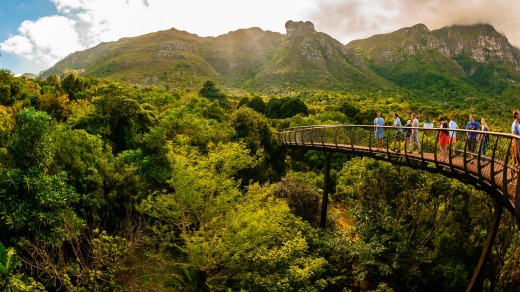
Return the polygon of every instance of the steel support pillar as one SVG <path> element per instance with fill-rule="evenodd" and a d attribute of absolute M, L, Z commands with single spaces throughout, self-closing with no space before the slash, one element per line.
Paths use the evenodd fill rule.
<path fill-rule="evenodd" d="M 323 192 L 322 201 L 322 207 L 320 225 L 321 228 L 325 228 L 326 224 L 327 211 L 328 207 L 328 199 L 329 187 L 330 165 L 331 153 L 329 152 L 325 152 L 325 167 Z"/>
<path fill-rule="evenodd" d="M 500 223 L 502 215 L 503 210 L 503 206 L 501 202 L 496 202 L 493 216 L 489 226 L 488 234 L 481 255 L 470 282 L 468 285 L 466 292 L 475 291 L 482 291 L 482 271 L 485 264 L 491 251 L 491 249 L 495 240 Z"/>

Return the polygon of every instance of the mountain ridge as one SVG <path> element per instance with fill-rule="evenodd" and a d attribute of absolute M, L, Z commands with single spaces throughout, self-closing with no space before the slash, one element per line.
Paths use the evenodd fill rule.
<path fill-rule="evenodd" d="M 415 89 L 434 92 L 438 89 L 428 84 L 416 84 L 434 76 L 433 80 L 443 79 L 443 85 L 458 87 L 465 94 L 471 94 L 487 86 L 483 80 L 494 71 L 513 84 L 520 83 L 520 50 L 510 44 L 506 37 L 499 33 L 490 24 L 454 25 L 430 31 L 425 24 L 418 24 L 385 34 L 380 34 L 343 44 L 325 33 L 316 31 L 312 22 L 286 21 L 286 34 L 263 30 L 257 27 L 236 30 L 216 37 L 200 37 L 189 32 L 172 29 L 101 44 L 88 50 L 73 53 L 39 75 L 41 79 L 53 75 L 61 75 L 72 70 L 84 76 L 118 79 L 134 84 L 153 85 L 192 90 L 209 79 L 230 88 L 269 93 L 279 93 L 297 90 L 348 90 Z M 506 88 L 507 81 L 500 80 Z"/>

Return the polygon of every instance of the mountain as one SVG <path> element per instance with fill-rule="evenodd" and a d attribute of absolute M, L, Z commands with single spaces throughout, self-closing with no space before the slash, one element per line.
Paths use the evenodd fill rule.
<path fill-rule="evenodd" d="M 287 21 L 286 26 L 286 35 L 257 28 L 240 29 L 217 37 L 203 37 L 173 29 L 102 44 L 90 49 L 72 54 L 40 74 L 40 79 L 74 70 L 85 76 L 119 79 L 133 84 L 156 85 L 180 89 L 198 89 L 204 81 L 211 80 L 230 89 L 235 88 L 257 92 L 274 93 L 302 90 L 369 91 L 401 88 L 420 95 L 440 97 L 444 100 L 465 98 L 484 94 L 494 95 L 517 90 L 520 79 L 520 51 L 490 25 L 450 26 L 431 31 L 425 25 L 421 24 L 361 40 L 356 40 L 344 45 L 325 33 L 317 32 L 311 22 L 299 22 Z"/>
<path fill-rule="evenodd" d="M 316 32 L 312 23 L 287 21 L 286 25 L 287 31 L 286 35 L 257 28 L 241 29 L 221 36 L 203 38 L 186 32 L 173 29 L 149 34 L 133 38 L 125 38 L 115 42 L 103 43 L 93 48 L 79 52 L 75 52 L 40 74 L 40 79 L 53 75 L 62 75 L 67 72 L 75 71 L 87 76 L 118 79 L 135 84 L 161 84 L 167 87 L 188 88 L 198 88 L 204 81 L 209 79 L 233 88 L 240 88 L 271 93 L 297 89 L 318 89 L 339 90 L 395 87 L 372 72 L 360 70 L 347 61 L 342 43 L 323 33 Z"/>
<path fill-rule="evenodd" d="M 483 24 L 463 26 L 451 26 L 431 31 L 423 23 L 410 27 L 401 29 L 391 33 L 373 36 L 366 39 L 353 41 L 345 46 L 349 61 L 361 69 L 370 70 L 401 87 L 424 94 L 455 98 L 478 95 L 484 93 L 493 95 L 500 94 L 509 89 L 518 90 L 518 82 L 520 82 L 520 69 L 518 65 L 520 61 L 519 50 L 511 45 L 506 38 L 495 30 L 491 25 Z"/>
<path fill-rule="evenodd" d="M 287 21 L 286 26 L 287 33 L 277 48 L 275 48 L 263 67 L 258 72 L 255 77 L 246 83 L 249 88 L 256 89 L 260 88 L 274 91 L 278 90 L 307 89 L 347 90 L 358 89 L 391 87 L 390 83 L 371 72 L 363 71 L 350 64 L 346 58 L 345 51 L 342 44 L 328 35 L 315 31 L 314 26 L 311 22 L 299 22 Z"/>
<path fill-rule="evenodd" d="M 61 75 L 65 72 L 72 70 L 80 70 L 84 76 L 118 79 L 131 83 L 142 84 L 173 84 L 177 83 L 181 86 L 188 86 L 192 84 L 199 84 L 201 80 L 210 79 L 219 80 L 220 74 L 203 58 L 202 49 L 206 40 L 195 35 L 174 29 L 170 29 L 137 37 L 121 39 L 115 42 L 102 43 L 88 50 L 73 53 L 49 69 L 39 74 L 44 78 L 51 75 Z"/>

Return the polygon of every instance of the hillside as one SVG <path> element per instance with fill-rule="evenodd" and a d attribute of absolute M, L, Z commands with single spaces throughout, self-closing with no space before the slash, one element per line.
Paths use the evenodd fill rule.
<path fill-rule="evenodd" d="M 315 31 L 313 24 L 309 22 L 301 23 L 289 21 L 286 25 L 287 32 L 286 36 L 274 52 L 272 57 L 255 77 L 247 82 L 248 87 L 252 89 L 265 88 L 276 91 L 299 89 L 350 90 L 389 87 L 389 83 L 370 72 L 364 72 L 354 67 L 347 61 L 343 47 L 339 42 L 326 34 Z"/>
<path fill-rule="evenodd" d="M 52 75 L 60 75 L 69 70 L 84 70 L 84 76 L 92 76 L 113 79 L 118 79 L 135 84 L 177 84 L 188 87 L 192 84 L 197 84 L 208 78 L 218 80 L 220 75 L 213 68 L 202 56 L 201 51 L 205 39 L 183 31 L 173 29 L 131 38 L 124 38 L 116 42 L 103 43 L 93 48 L 83 51 L 74 53 L 59 62 L 54 66 L 40 74 L 42 78 Z"/>
<path fill-rule="evenodd" d="M 402 29 L 388 34 L 376 35 L 366 39 L 353 41 L 345 46 L 350 62 L 361 68 L 369 68 L 382 77 L 393 82 L 397 85 L 420 94 L 450 101 L 462 100 L 468 97 L 477 96 L 496 96 L 512 90 L 517 91 L 520 78 L 518 49 L 514 48 L 505 37 L 500 34 L 490 25 L 481 24 L 468 26 L 451 26 L 431 31 L 422 23 L 414 26 Z"/>
<path fill-rule="evenodd" d="M 520 50 L 514 47 L 490 25 L 450 26 L 431 31 L 425 25 L 421 24 L 361 40 L 356 40 L 344 45 L 323 32 L 317 32 L 311 22 L 299 22 L 287 21 L 286 26 L 286 35 L 256 28 L 241 29 L 216 37 L 202 37 L 174 29 L 102 44 L 90 49 L 72 54 L 40 74 L 40 79 L 53 75 L 61 75 L 73 69 L 84 75 L 121 80 L 134 84 L 162 86 L 167 89 L 197 90 L 205 80 L 212 80 L 223 87 L 262 93 L 279 93 L 309 90 L 349 91 L 362 92 L 380 90 L 405 90 L 416 96 L 428 96 L 441 101 L 463 101 L 469 98 L 514 95 L 519 91 L 520 73 Z"/>
<path fill-rule="evenodd" d="M 81 71 L 83 75 L 122 80 L 133 84 L 160 85 L 170 88 L 197 89 L 204 80 L 211 79 L 228 87 L 267 92 L 281 92 L 294 89 L 335 90 L 382 88 L 388 88 L 393 86 L 372 72 L 359 70 L 347 61 L 342 44 L 326 34 L 315 31 L 312 23 L 288 21 L 286 25 L 287 31 L 286 35 L 256 28 L 242 29 L 216 37 L 201 38 L 195 35 L 173 29 L 149 34 L 133 38 L 125 38 L 116 42 L 104 43 L 87 50 L 71 54 L 51 68 L 41 73 L 40 78 L 45 78 L 52 75 L 61 75 L 70 70 Z"/>

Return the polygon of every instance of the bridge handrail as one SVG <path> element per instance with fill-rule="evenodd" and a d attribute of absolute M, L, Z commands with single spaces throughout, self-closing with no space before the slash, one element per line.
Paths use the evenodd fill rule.
<path fill-rule="evenodd" d="M 498 132 L 490 131 L 474 130 L 470 130 L 458 128 L 457 129 L 432 127 L 406 127 L 402 126 L 401 128 L 404 132 L 405 129 L 414 129 L 430 131 L 438 131 L 443 130 L 448 131 L 485 134 L 490 134 L 494 136 L 501 136 L 513 138 L 520 140 L 520 135 L 516 135 L 511 133 Z M 285 132 L 290 130 L 313 129 L 325 128 L 344 127 L 373 128 L 377 127 L 373 125 L 365 125 L 343 124 L 333 124 L 331 125 L 316 125 L 298 126 L 286 128 L 274 133 Z M 397 127 L 391 126 L 376 126 L 379 128 L 397 130 Z"/>
<path fill-rule="evenodd" d="M 513 140 L 520 140 L 520 136 L 509 133 L 476 130 L 424 127 L 401 127 L 402 133 L 400 134 L 404 152 L 400 153 L 395 152 L 390 148 L 398 128 L 393 126 L 357 125 L 334 124 L 332 125 L 310 125 L 287 128 L 276 133 L 279 141 L 283 145 L 291 147 L 299 147 L 328 150 L 359 153 L 363 155 L 371 155 L 377 158 L 386 157 L 403 158 L 407 161 L 420 161 L 431 164 L 438 169 L 447 169 L 452 172 L 457 171 L 466 177 L 472 177 L 493 188 L 501 194 L 508 209 L 514 213 L 515 198 L 519 197 L 517 187 L 518 165 L 512 165 L 512 161 L 519 163 L 513 156 Z M 457 140 L 454 144 L 451 139 L 446 147 L 447 157 L 442 157 L 439 144 L 440 131 L 455 132 Z M 407 152 L 414 149 L 407 149 L 410 142 L 405 136 L 407 130 L 418 130 L 421 149 L 414 153 Z M 378 149 L 374 133 L 375 127 L 384 129 L 383 148 Z M 477 134 L 476 139 L 469 139 L 470 134 Z"/>

